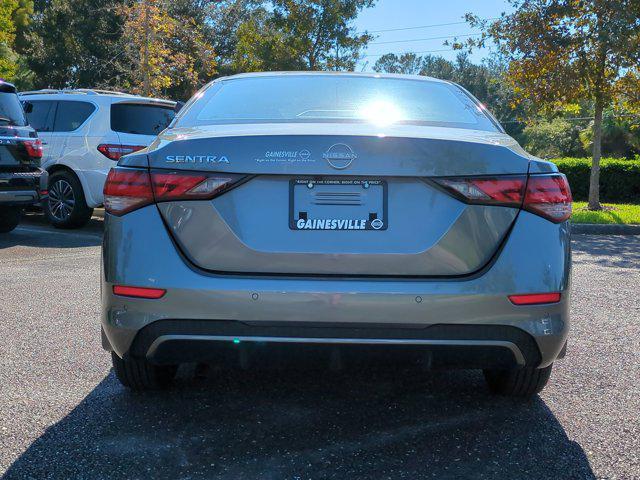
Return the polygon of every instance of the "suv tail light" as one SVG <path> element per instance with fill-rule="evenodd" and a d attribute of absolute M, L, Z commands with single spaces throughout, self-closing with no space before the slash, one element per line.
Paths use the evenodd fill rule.
<path fill-rule="evenodd" d="M 41 139 L 36 139 L 32 140 L 25 140 L 21 142 L 25 146 L 28 156 L 34 159 L 41 159 L 43 155 L 43 145 Z"/>
<path fill-rule="evenodd" d="M 108 144 L 100 144 L 97 148 L 98 151 L 108 158 L 112 160 L 117 161 L 123 156 L 146 148 L 146 146 L 132 145 Z"/>
<path fill-rule="evenodd" d="M 523 176 L 471 177 L 443 178 L 433 180 L 457 198 L 469 204 L 505 206 L 523 209 L 557 223 L 567 220 L 572 214 L 572 196 L 566 177 L 561 173 Z"/>
<path fill-rule="evenodd" d="M 107 211 L 115 215 L 121 215 L 155 202 L 161 202 L 183 200 L 196 200 L 211 199 L 220 194 L 239 184 L 247 176 L 235 174 L 214 174 L 194 172 L 151 171 L 123 168 L 112 168 L 109 173 L 104 189 L 104 204 Z"/>

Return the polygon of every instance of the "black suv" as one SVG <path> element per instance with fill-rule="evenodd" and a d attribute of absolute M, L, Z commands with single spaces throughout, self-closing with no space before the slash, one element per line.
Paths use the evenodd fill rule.
<path fill-rule="evenodd" d="M 42 156 L 42 142 L 37 137 L 36 131 L 29 126 L 14 85 L 0 80 L 0 233 L 6 233 L 15 229 L 19 222 L 23 207 L 40 203 L 46 195 L 47 173 L 38 167 Z"/>

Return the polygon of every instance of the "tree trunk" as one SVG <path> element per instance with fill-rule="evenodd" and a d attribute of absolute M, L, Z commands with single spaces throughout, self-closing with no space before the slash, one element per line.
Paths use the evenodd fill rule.
<path fill-rule="evenodd" d="M 143 2 L 144 22 L 144 29 L 143 62 L 143 96 L 150 96 L 150 82 L 149 49 L 149 32 L 150 28 L 149 21 L 149 8 L 148 1 L 146 0 Z"/>
<path fill-rule="evenodd" d="M 593 131 L 593 152 L 591 173 L 590 178 L 589 197 L 588 210 L 601 210 L 602 208 L 600 202 L 600 163 L 601 157 L 602 135 L 603 108 L 603 102 L 597 98 L 595 106 L 595 113 Z"/>

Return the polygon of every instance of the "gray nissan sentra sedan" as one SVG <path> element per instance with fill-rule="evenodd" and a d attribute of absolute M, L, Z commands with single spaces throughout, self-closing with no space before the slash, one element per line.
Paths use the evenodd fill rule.
<path fill-rule="evenodd" d="M 564 356 L 569 325 L 571 191 L 565 178 L 553 164 L 528 155 L 477 100 L 458 85 L 425 77 L 318 73 L 263 73 L 221 78 L 207 85 L 188 102 L 167 130 L 147 149 L 122 158 L 109 175 L 104 191 L 106 212 L 102 271 L 103 345 L 112 355 L 115 374 L 125 386 L 138 390 L 162 388 L 170 382 L 180 362 L 216 362 L 220 356 L 246 358 L 295 344 L 334 354 L 363 348 L 410 352 L 429 366 L 482 368 L 491 391 L 504 395 L 531 396 L 546 386 L 554 361 Z"/>

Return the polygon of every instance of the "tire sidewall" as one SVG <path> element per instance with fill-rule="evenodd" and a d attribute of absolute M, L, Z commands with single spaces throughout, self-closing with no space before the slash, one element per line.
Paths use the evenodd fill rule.
<path fill-rule="evenodd" d="M 50 205 L 47 200 L 44 204 L 44 211 L 49 221 L 54 227 L 67 229 L 80 227 L 87 223 L 91 216 L 93 210 L 87 206 L 82 186 L 80 182 L 76 176 L 69 172 L 55 172 L 49 178 L 49 191 L 54 184 L 60 180 L 66 181 L 70 186 L 72 190 L 75 204 L 71 213 L 65 220 L 60 220 L 53 215 L 50 210 Z"/>

